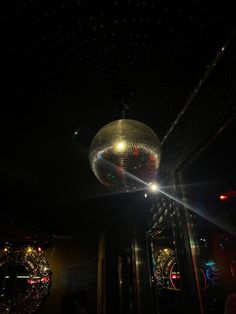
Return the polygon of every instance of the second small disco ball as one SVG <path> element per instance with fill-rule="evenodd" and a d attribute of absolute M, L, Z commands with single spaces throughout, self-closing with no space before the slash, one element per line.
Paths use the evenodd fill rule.
<path fill-rule="evenodd" d="M 161 152 L 161 145 L 158 137 L 153 130 L 143 123 L 135 120 L 127 119 L 122 119 L 111 122 L 100 129 L 93 139 L 90 148 L 89 157 L 92 170 L 99 181 L 107 187 L 115 190 L 127 192 L 136 190 L 145 187 L 145 183 L 149 183 L 155 180 L 157 170 L 160 164 Z"/>

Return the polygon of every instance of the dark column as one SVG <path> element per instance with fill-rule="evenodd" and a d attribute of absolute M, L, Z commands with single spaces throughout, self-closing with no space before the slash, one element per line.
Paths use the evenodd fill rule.
<path fill-rule="evenodd" d="M 146 225 L 141 223 L 134 222 L 112 227 L 106 232 L 105 238 L 101 239 L 99 252 L 98 279 L 98 314 L 124 314 L 128 313 L 133 314 L 153 314 L 153 303 L 150 276 L 149 259 L 147 247 L 146 232 Z"/>
<path fill-rule="evenodd" d="M 181 286 L 183 292 L 184 304 L 184 309 L 185 313 L 199 314 L 203 314 L 204 310 L 202 305 L 201 290 L 199 277 L 199 269 L 197 253 L 198 251 L 198 245 L 195 236 L 195 230 L 192 213 L 188 208 L 175 201 L 173 204 L 172 224 L 175 241 L 179 267 L 181 278 Z M 176 192 L 178 197 L 183 205 L 186 201 L 186 197 L 185 197 L 183 189 L 178 188 Z M 181 182 L 179 175 L 176 181 L 176 186 L 181 187 Z"/>

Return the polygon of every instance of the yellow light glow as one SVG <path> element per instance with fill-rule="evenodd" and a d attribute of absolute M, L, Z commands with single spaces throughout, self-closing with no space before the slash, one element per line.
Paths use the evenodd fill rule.
<path fill-rule="evenodd" d="M 115 144 L 115 150 L 118 152 L 124 152 L 127 146 L 128 145 L 124 142 L 122 141 Z"/>
<path fill-rule="evenodd" d="M 6 248 L 4 248 L 4 252 L 7 252 L 9 250 Z"/>
<path fill-rule="evenodd" d="M 159 189 L 159 187 L 157 183 L 150 183 L 150 190 L 153 192 L 157 192 Z"/>
<path fill-rule="evenodd" d="M 31 247 L 28 247 L 27 252 L 28 253 L 32 253 L 32 251 L 33 251 Z"/>

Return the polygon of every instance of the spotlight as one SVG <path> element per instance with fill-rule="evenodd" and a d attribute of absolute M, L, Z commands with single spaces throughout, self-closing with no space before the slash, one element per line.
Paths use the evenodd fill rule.
<path fill-rule="evenodd" d="M 126 146 L 126 142 L 122 141 L 115 144 L 115 151 L 121 153 L 125 151 L 127 144 Z"/>
<path fill-rule="evenodd" d="M 220 200 L 224 200 L 223 201 L 228 199 L 229 197 L 230 196 L 226 195 L 221 194 L 219 197 Z"/>
<path fill-rule="evenodd" d="M 157 183 L 152 183 L 148 184 L 150 185 L 150 190 L 153 192 L 157 192 L 159 189 L 159 187 Z"/>
<path fill-rule="evenodd" d="M 33 251 L 34 250 L 30 247 L 27 248 L 27 253 L 32 253 Z"/>

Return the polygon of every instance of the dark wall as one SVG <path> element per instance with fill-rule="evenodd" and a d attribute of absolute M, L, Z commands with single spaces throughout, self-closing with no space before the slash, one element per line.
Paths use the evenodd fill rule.
<path fill-rule="evenodd" d="M 65 313 L 79 313 L 83 309 L 85 312 L 80 313 L 96 313 L 96 300 L 97 278 L 97 237 L 89 238 L 86 236 L 77 238 L 65 237 L 58 238 L 46 252 L 48 257 L 50 266 L 53 273 L 51 291 L 39 311 L 39 314 L 54 313 L 54 314 Z"/>

